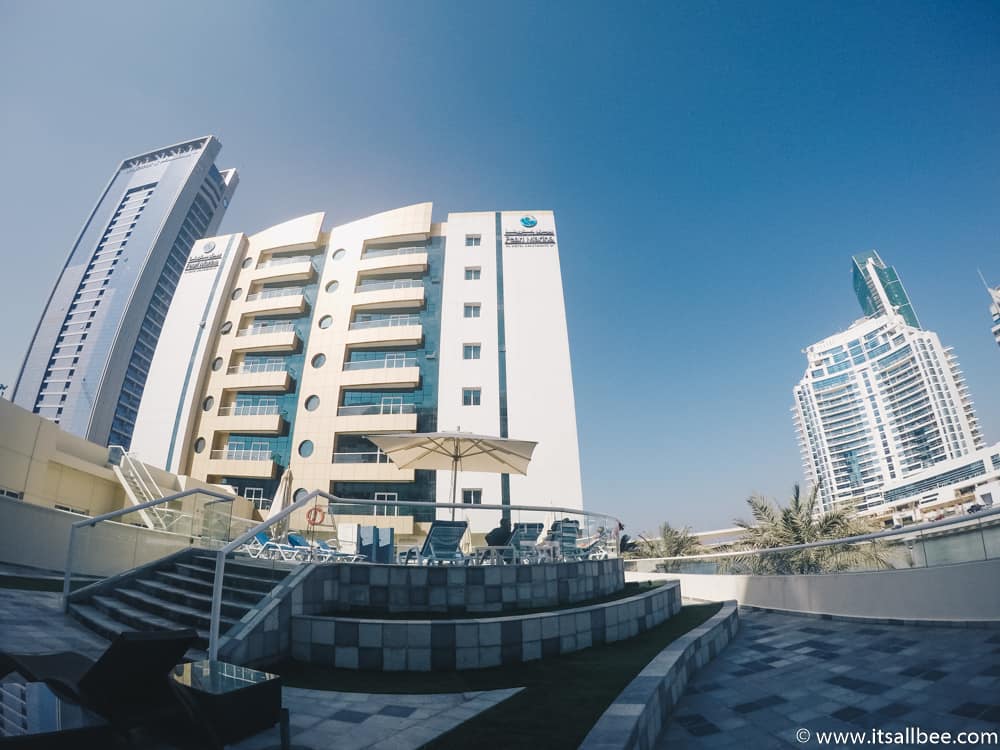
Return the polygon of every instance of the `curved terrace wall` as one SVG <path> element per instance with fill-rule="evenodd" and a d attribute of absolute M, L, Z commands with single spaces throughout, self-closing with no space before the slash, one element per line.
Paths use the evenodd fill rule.
<path fill-rule="evenodd" d="M 475 619 L 433 620 L 403 620 L 363 619 L 339 616 L 292 615 L 292 656 L 297 660 L 349 669 L 395 671 L 466 670 L 517 663 L 573 652 L 598 644 L 624 640 L 659 624 L 681 611 L 680 585 L 672 582 L 640 594 L 613 601 L 558 611 Z"/>

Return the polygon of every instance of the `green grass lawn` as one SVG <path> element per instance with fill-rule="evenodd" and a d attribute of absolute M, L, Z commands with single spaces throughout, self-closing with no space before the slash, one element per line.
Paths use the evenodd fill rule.
<path fill-rule="evenodd" d="M 594 647 L 563 656 L 496 668 L 443 673 L 366 672 L 329 668 L 296 662 L 287 662 L 276 668 L 288 686 L 324 690 L 381 693 L 428 693 L 477 691 L 514 687 L 525 687 L 520 693 L 468 721 L 429 744 L 428 748 L 466 750 L 471 747 L 494 748 L 577 748 L 603 712 L 632 679 L 668 644 L 713 616 L 722 604 L 684 606 L 678 615 L 630 640 Z"/>

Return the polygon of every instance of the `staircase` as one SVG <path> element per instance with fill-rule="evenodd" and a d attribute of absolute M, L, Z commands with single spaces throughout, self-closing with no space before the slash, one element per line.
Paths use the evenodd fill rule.
<path fill-rule="evenodd" d="M 98 584 L 95 591 L 82 590 L 71 596 L 68 613 L 89 629 L 110 640 L 122 631 L 196 628 L 199 640 L 186 656 L 189 661 L 207 659 L 212 593 L 216 560 L 215 555 L 196 550 L 191 553 L 177 557 L 118 580 L 112 585 L 102 587 Z M 223 635 L 291 572 L 286 568 L 281 568 L 247 559 L 228 559 L 225 566 L 219 635 Z"/>

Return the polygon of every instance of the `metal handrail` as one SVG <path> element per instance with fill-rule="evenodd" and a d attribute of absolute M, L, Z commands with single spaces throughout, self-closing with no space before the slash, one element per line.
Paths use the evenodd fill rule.
<path fill-rule="evenodd" d="M 382 404 L 367 404 L 349 405 L 338 407 L 337 416 L 364 415 L 387 415 L 410 414 L 416 413 L 416 405 L 403 403 L 386 403 Z"/>
<path fill-rule="evenodd" d="M 266 449 L 234 448 L 226 448 L 222 449 L 211 450 L 210 459 L 227 460 L 270 460 L 273 454 L 270 448 Z"/>
<path fill-rule="evenodd" d="M 333 459 L 333 463 L 364 463 L 385 464 L 392 463 L 388 455 L 381 451 L 367 452 L 334 452 L 332 455 Z M 370 456 L 374 456 L 374 459 L 369 459 Z"/>
<path fill-rule="evenodd" d="M 290 264 L 311 261 L 313 256 L 304 255 L 302 256 L 294 256 L 274 258 L 273 257 L 257 266 L 258 270 L 276 266 L 288 265 Z"/>
<path fill-rule="evenodd" d="M 361 259 L 364 260 L 373 258 L 388 257 L 400 255 L 426 253 L 428 248 L 417 246 L 407 246 L 409 247 L 391 248 L 372 248 L 366 249 Z"/>
<path fill-rule="evenodd" d="M 287 517 L 296 510 L 306 505 L 318 497 L 324 498 L 331 504 L 389 506 L 397 507 L 403 503 L 408 507 L 444 509 L 454 508 L 468 510 L 533 511 L 599 516 L 620 525 L 620 520 L 607 514 L 588 513 L 579 508 L 569 508 L 558 506 L 544 506 L 485 504 L 471 506 L 464 503 L 445 503 L 418 501 L 402 503 L 398 500 L 362 500 L 341 498 L 323 491 L 314 490 L 271 517 L 245 532 L 218 550 L 217 553 L 212 595 L 209 635 L 209 659 L 214 660 L 218 659 L 223 581 L 226 557 L 259 533 Z"/>
<path fill-rule="evenodd" d="M 282 297 L 302 295 L 304 291 L 304 287 L 281 287 L 283 288 L 266 289 L 259 292 L 248 294 L 246 298 L 247 302 L 265 299 L 278 298 Z"/>
<path fill-rule="evenodd" d="M 966 515 L 917 525 L 831 540 L 824 540 L 796 545 L 768 548 L 760 548 L 696 555 L 669 557 L 639 558 L 630 558 L 634 560 L 694 561 L 735 557 L 744 557 L 748 555 L 760 555 L 783 552 L 789 552 L 870 541 L 889 537 L 904 536 L 918 532 L 943 528 L 980 520 L 985 517 L 1000 516 L 1000 508 L 979 512 L 973 515 Z"/>
<path fill-rule="evenodd" d="M 353 330 L 373 328 L 405 326 L 421 325 L 421 320 L 419 315 L 412 314 L 410 315 L 401 315 L 392 317 L 355 321 L 349 323 L 349 329 Z"/>
<path fill-rule="evenodd" d="M 416 367 L 418 361 L 416 357 L 410 358 L 393 358 L 362 360 L 350 361 L 345 363 L 343 367 L 343 371 L 351 371 L 375 369 L 389 369 L 409 367 Z"/>
<path fill-rule="evenodd" d="M 63 610 L 67 610 L 76 530 L 86 526 L 95 526 L 99 523 L 165 503 L 178 500 L 188 496 L 199 494 L 230 502 L 236 499 L 237 495 L 228 495 L 208 489 L 190 489 L 171 495 L 97 516 L 87 518 L 72 524 L 67 549 L 67 560 L 64 571 L 63 594 Z"/>
<path fill-rule="evenodd" d="M 423 288 L 424 284 L 420 279 L 397 279 L 395 280 L 373 281 L 362 281 L 356 286 L 355 291 L 357 293 L 395 289 L 400 289 Z"/>
<path fill-rule="evenodd" d="M 295 330 L 294 323 L 289 322 L 287 323 L 259 324 L 238 330 L 237 335 L 239 337 L 268 334 L 269 333 L 281 333 Z"/>
<path fill-rule="evenodd" d="M 261 405 L 259 404 L 253 405 L 237 404 L 219 407 L 219 416 L 249 416 L 276 415 L 281 413 L 281 408 L 278 404 L 270 405 Z"/>
<path fill-rule="evenodd" d="M 284 360 L 277 362 L 244 363 L 228 368 L 227 374 L 252 374 L 264 372 L 287 372 L 287 363 Z"/>

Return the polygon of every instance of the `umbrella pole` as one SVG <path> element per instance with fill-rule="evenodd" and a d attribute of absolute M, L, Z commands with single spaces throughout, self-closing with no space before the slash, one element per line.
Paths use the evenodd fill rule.
<path fill-rule="evenodd" d="M 458 455 L 457 454 L 453 456 L 452 478 L 451 499 L 452 506 L 451 509 L 451 520 L 455 521 L 455 508 L 457 484 Z"/>

